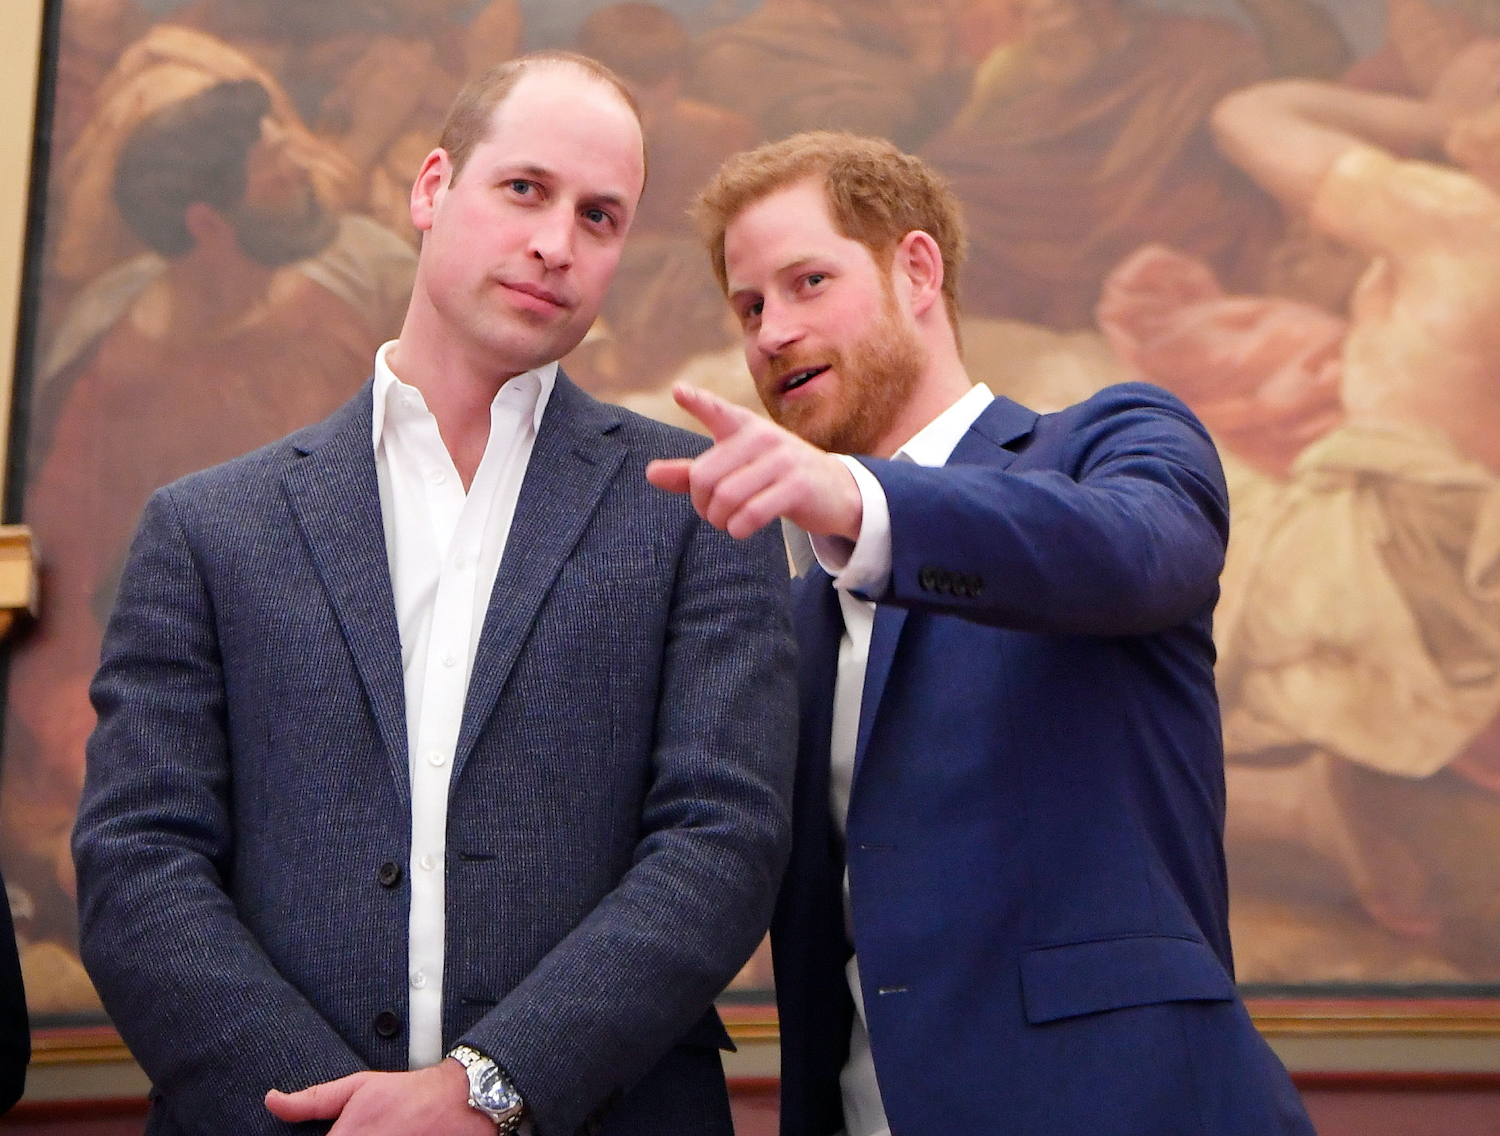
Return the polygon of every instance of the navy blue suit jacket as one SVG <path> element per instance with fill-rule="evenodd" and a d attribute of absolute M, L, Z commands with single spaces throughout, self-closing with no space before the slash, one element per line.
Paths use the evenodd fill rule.
<path fill-rule="evenodd" d="M 838 839 L 828 806 L 831 708 L 842 623 L 830 578 L 819 568 L 798 584 L 794 621 L 799 636 L 802 734 L 794 804 L 794 850 L 772 929 L 782 1031 L 784 1135 L 827 1136 L 843 1126 L 837 1075 L 847 1055 L 852 1006 L 842 969 L 849 955 L 839 890 L 847 861 L 854 931 L 877 1076 L 895 1136 L 1190 1136 L 1312 1132 L 1286 1072 L 1253 1028 L 1233 984 L 1222 839 L 1225 793 L 1211 626 L 1228 531 L 1227 493 L 1212 442 L 1184 405 L 1157 388 L 1132 383 L 1045 417 L 1001 397 L 981 415 L 942 469 L 869 460 L 890 504 L 893 562 L 889 589 L 879 600 L 864 689 L 846 844 Z"/>
<path fill-rule="evenodd" d="M 444 1047 L 464 1039 L 506 1067 L 534 1112 L 540 1135 L 730 1136 L 731 1120 L 717 1047 L 729 1041 L 710 1005 L 764 935 L 788 845 L 795 716 L 784 550 L 773 531 L 739 543 L 699 520 L 689 503 L 645 483 L 647 460 L 701 451 L 704 440 L 596 402 L 559 375 L 536 438 L 474 661 L 450 783 L 445 878 Z M 150 1133 L 270 1134 L 292 1132 L 262 1107 L 267 1088 L 294 1089 L 366 1068 L 407 1067 L 410 798 L 402 661 L 371 442 L 370 386 L 328 420 L 250 455 L 169 486 L 151 498 L 132 549 L 92 690 L 98 715 L 75 836 L 82 956 L 110 1014 L 156 1088 Z"/>

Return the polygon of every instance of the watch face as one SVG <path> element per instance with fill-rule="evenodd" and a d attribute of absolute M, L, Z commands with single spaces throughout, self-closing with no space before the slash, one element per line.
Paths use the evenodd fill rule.
<path fill-rule="evenodd" d="M 475 1102 L 483 1108 L 497 1112 L 503 1112 L 520 1106 L 521 1100 L 518 1092 L 500 1075 L 498 1070 L 492 1063 L 486 1062 L 484 1066 L 475 1070 L 471 1080 L 471 1094 Z"/>

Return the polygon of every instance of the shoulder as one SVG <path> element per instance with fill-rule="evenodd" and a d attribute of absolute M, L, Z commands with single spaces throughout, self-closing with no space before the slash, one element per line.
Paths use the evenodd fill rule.
<path fill-rule="evenodd" d="M 674 426 L 666 424 L 624 408 L 617 408 L 622 418 L 621 437 L 635 448 L 644 448 L 658 457 L 696 457 L 712 445 L 711 438 Z"/>
<path fill-rule="evenodd" d="M 1123 416 L 1154 418 L 1166 423 L 1175 423 L 1206 436 L 1206 432 L 1194 413 L 1180 398 L 1161 387 L 1145 382 L 1127 382 L 1106 386 L 1087 399 L 1055 412 L 1041 415 L 1038 420 L 1038 429 L 1052 431 L 1076 431 L 1119 422 Z"/>
<path fill-rule="evenodd" d="M 282 480 L 286 472 L 310 452 L 337 441 L 351 448 L 363 443 L 373 462 L 373 448 L 370 443 L 370 385 L 368 381 L 358 393 L 329 417 L 243 455 L 183 477 L 156 492 L 156 496 L 170 500 L 179 513 L 241 520 L 255 516 L 272 500 L 280 500 Z"/>
<path fill-rule="evenodd" d="M 624 447 L 639 464 L 660 458 L 696 457 L 712 444 L 709 438 L 678 427 L 672 426 L 612 403 L 605 403 L 584 391 L 569 379 L 564 371 L 559 370 L 548 409 L 594 425 Z"/>
<path fill-rule="evenodd" d="M 1500 199 L 1468 172 L 1428 161 L 1399 158 L 1369 145 L 1353 145 L 1334 163 L 1325 179 L 1317 204 L 1322 211 L 1352 208 L 1373 197 L 1393 201 L 1417 215 L 1444 218 L 1474 217 L 1492 220 L 1500 211 Z"/>
<path fill-rule="evenodd" d="M 1036 443 L 1061 449 L 1073 463 L 1086 468 L 1115 455 L 1128 452 L 1148 457 L 1154 454 L 1202 465 L 1221 480 L 1217 452 L 1205 426 L 1181 399 L 1160 387 L 1141 381 L 1108 386 L 1082 402 L 1039 418 L 1035 430 Z"/>

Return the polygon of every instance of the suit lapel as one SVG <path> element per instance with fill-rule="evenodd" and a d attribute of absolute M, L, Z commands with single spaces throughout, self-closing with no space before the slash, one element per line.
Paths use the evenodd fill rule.
<path fill-rule="evenodd" d="M 1038 418 L 1036 413 L 1002 396 L 996 398 L 980 415 L 961 439 L 950 456 L 948 465 L 983 465 L 1003 470 L 1016 458 L 1016 451 L 1007 447 L 1031 432 Z M 877 604 L 861 700 L 861 710 L 855 757 L 854 781 L 856 785 L 875 719 L 882 701 L 898 644 L 909 614 L 908 608 Z"/>
<path fill-rule="evenodd" d="M 398 791 L 409 796 L 404 684 L 399 633 L 392 590 L 372 441 L 372 387 L 368 382 L 360 394 L 331 418 L 296 437 L 292 444 L 305 456 L 284 474 L 283 488 L 353 659 L 374 715 Z"/>
<path fill-rule="evenodd" d="M 457 785 L 460 772 L 493 710 L 550 589 L 624 460 L 626 446 L 609 437 L 622 423 L 620 414 L 588 397 L 559 371 L 529 462 L 490 599 L 466 699 L 451 783 Z"/>

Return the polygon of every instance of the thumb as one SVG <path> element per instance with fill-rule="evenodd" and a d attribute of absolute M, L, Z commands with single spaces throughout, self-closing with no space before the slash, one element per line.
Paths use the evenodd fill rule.
<path fill-rule="evenodd" d="M 359 1072 L 336 1080 L 314 1085 L 298 1092 L 286 1093 L 273 1088 L 266 1094 L 265 1105 L 270 1112 L 281 1120 L 289 1122 L 337 1118 L 354 1094 L 373 1073 Z"/>
<path fill-rule="evenodd" d="M 687 493 L 691 490 L 690 479 L 691 459 L 662 459 L 648 463 L 645 470 L 646 478 L 651 485 L 664 490 L 676 493 Z"/>
<path fill-rule="evenodd" d="M 741 428 L 745 423 L 755 420 L 756 416 L 750 411 L 707 391 L 679 381 L 672 389 L 674 399 L 680 407 L 692 415 L 708 428 L 716 442 L 721 441 Z"/>

